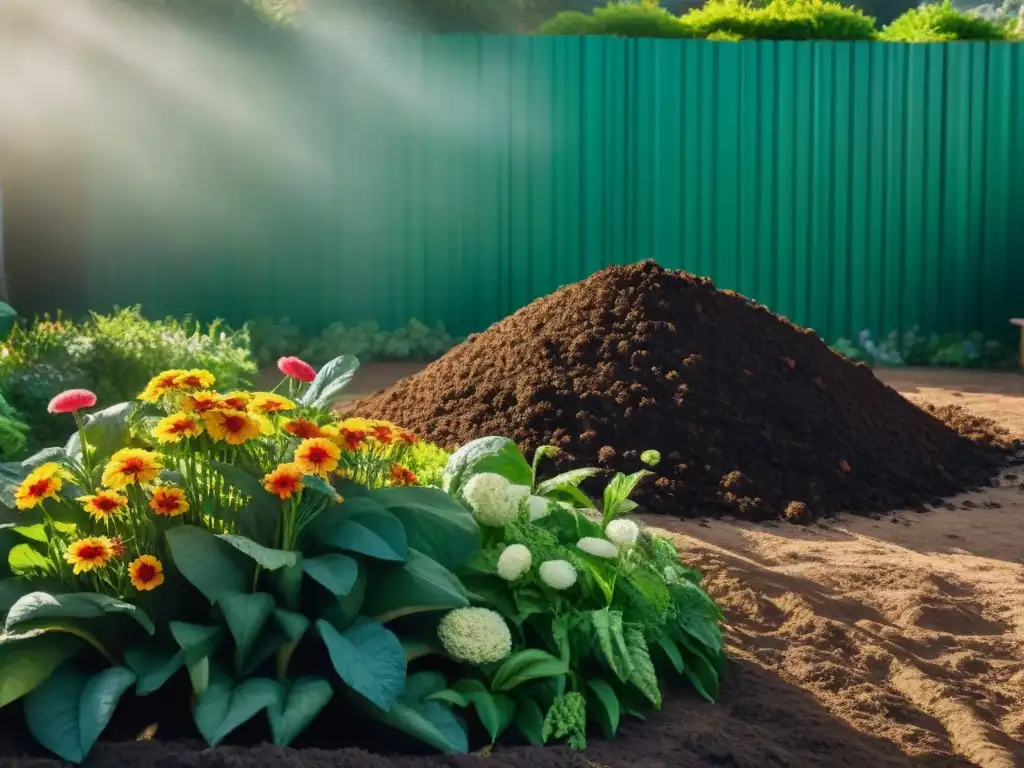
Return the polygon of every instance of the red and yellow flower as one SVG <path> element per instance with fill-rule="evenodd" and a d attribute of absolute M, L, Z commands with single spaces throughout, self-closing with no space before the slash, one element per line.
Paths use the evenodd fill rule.
<path fill-rule="evenodd" d="M 303 474 L 314 475 L 325 475 L 337 469 L 340 460 L 341 450 L 338 445 L 326 438 L 313 438 L 302 441 L 296 450 L 294 459 L 294 463 Z"/>
<path fill-rule="evenodd" d="M 235 410 L 216 410 L 203 413 L 203 419 L 208 433 L 214 440 L 232 445 L 240 445 L 265 433 L 265 428 L 261 421 L 253 417 L 245 411 Z"/>
<path fill-rule="evenodd" d="M 184 410 L 165 417 L 159 421 L 153 431 L 154 438 L 159 442 L 165 444 L 178 443 L 187 438 L 198 437 L 203 431 L 203 425 Z"/>
<path fill-rule="evenodd" d="M 240 391 L 236 391 L 220 396 L 221 408 L 232 410 L 238 410 L 245 411 L 252 397 L 248 392 Z"/>
<path fill-rule="evenodd" d="M 128 565 L 128 571 L 131 583 L 138 591 L 150 591 L 164 583 L 163 565 L 156 557 L 147 554 L 139 557 Z"/>
<path fill-rule="evenodd" d="M 41 504 L 47 499 L 56 499 L 63 485 L 63 472 L 57 463 L 46 463 L 37 468 L 27 476 L 16 491 L 16 507 L 20 510 L 25 510 L 33 508 Z"/>
<path fill-rule="evenodd" d="M 223 399 L 221 395 L 215 392 L 206 390 L 197 391 L 185 396 L 181 401 L 181 410 L 187 413 L 200 413 L 224 407 Z"/>
<path fill-rule="evenodd" d="M 176 388 L 180 390 L 190 391 L 195 390 L 206 390 L 212 388 L 216 382 L 216 377 L 208 371 L 201 369 L 194 369 L 186 371 L 180 372 L 176 378 L 174 383 Z"/>
<path fill-rule="evenodd" d="M 189 508 L 189 504 L 182 489 L 169 486 L 162 486 L 154 489 L 149 505 L 156 515 L 170 517 L 182 516 Z"/>
<path fill-rule="evenodd" d="M 74 574 L 91 571 L 95 568 L 104 567 L 115 555 L 115 549 L 113 541 L 109 538 L 104 536 L 97 536 L 77 540 L 69 545 L 65 554 L 65 560 L 72 565 Z"/>
<path fill-rule="evenodd" d="M 102 521 L 119 514 L 128 504 L 128 498 L 114 491 L 102 490 L 95 494 L 82 496 L 77 499 L 82 504 L 84 509 L 94 520 Z"/>
<path fill-rule="evenodd" d="M 397 463 L 392 463 L 390 467 L 390 478 L 392 486 L 406 486 L 417 485 L 419 482 L 417 476 L 411 470 L 404 466 Z"/>
<path fill-rule="evenodd" d="M 296 404 L 287 398 L 273 393 L 255 393 L 252 397 L 247 407 L 250 412 L 262 415 L 267 415 L 280 412 L 292 410 L 296 409 Z"/>
<path fill-rule="evenodd" d="M 369 437 L 384 445 L 388 445 L 392 443 L 396 436 L 397 428 L 386 422 L 378 422 L 372 426 L 369 433 Z"/>
<path fill-rule="evenodd" d="M 303 473 L 295 463 L 286 463 L 280 465 L 263 478 L 263 485 L 266 491 L 276 495 L 281 499 L 288 499 L 302 491 L 304 487 L 302 481 Z"/>
<path fill-rule="evenodd" d="M 416 445 L 419 441 L 416 435 L 412 432 L 403 428 L 395 428 L 395 434 L 398 441 L 408 445 Z"/>
<path fill-rule="evenodd" d="M 325 432 L 325 429 L 313 422 L 306 419 L 297 418 L 288 421 L 283 424 L 283 429 L 290 434 L 301 439 L 308 439 L 318 437 L 330 437 L 330 432 Z"/>
<path fill-rule="evenodd" d="M 137 396 L 141 401 L 153 403 L 157 402 L 164 396 L 171 392 L 178 390 L 177 380 L 185 371 L 178 369 L 172 369 L 160 373 L 149 381 L 142 393 Z"/>
<path fill-rule="evenodd" d="M 147 450 L 134 448 L 126 448 L 118 451 L 113 455 L 104 470 L 102 478 L 103 485 L 114 490 L 120 490 L 132 484 L 144 484 L 152 482 L 163 468 L 162 459 L 160 454 Z"/>

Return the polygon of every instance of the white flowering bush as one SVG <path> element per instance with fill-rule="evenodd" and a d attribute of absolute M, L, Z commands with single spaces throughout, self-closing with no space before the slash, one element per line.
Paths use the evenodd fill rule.
<path fill-rule="evenodd" d="M 612 738 L 622 717 L 661 707 L 664 678 L 682 675 L 705 699 L 715 699 L 724 665 L 721 611 L 700 587 L 701 575 L 683 564 L 673 542 L 644 530 L 628 515 L 638 508 L 629 495 L 652 473 L 645 468 L 631 475 L 617 474 L 608 481 L 599 502 L 590 499 L 580 486 L 600 474 L 597 469 L 581 468 L 541 481 L 539 466 L 555 449 L 538 449 L 531 465 L 509 439 L 491 437 L 469 443 L 451 456 L 444 472 L 444 489 L 467 505 L 481 526 L 481 552 L 458 574 L 473 607 L 451 611 L 441 622 L 437 632 L 448 657 L 466 664 L 464 677 L 431 699 L 473 711 L 494 742 L 510 727 L 535 746 L 563 738 L 572 748 L 583 749 L 593 725 Z M 640 466 L 656 466 L 661 456 L 652 451 L 643 453 Z"/>

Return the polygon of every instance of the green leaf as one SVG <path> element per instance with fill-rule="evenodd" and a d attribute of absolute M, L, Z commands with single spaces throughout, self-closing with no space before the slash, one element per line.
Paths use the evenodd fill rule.
<path fill-rule="evenodd" d="M 47 557 L 39 552 L 34 545 L 26 542 L 13 546 L 8 553 L 8 565 L 11 572 L 17 575 L 31 576 L 39 572 L 48 572 L 52 570 L 54 565 Z"/>
<path fill-rule="evenodd" d="M 682 656 L 675 642 L 668 635 L 662 634 L 656 638 L 657 644 L 662 650 L 678 674 L 683 674 L 685 666 Z"/>
<path fill-rule="evenodd" d="M 42 684 L 26 696 L 24 706 L 27 727 L 39 743 L 63 759 L 76 763 L 83 761 L 109 722 L 122 695 L 136 680 L 135 674 L 125 667 L 111 667 L 89 677 L 66 663 L 59 668 Z"/>
<path fill-rule="evenodd" d="M 514 442 L 505 437 L 485 437 L 467 443 L 450 456 L 444 470 L 443 485 L 445 491 L 454 497 L 458 498 L 466 481 L 475 474 L 486 472 L 494 472 L 503 476 L 515 485 L 532 486 L 532 471 L 530 465 L 526 463 Z"/>
<path fill-rule="evenodd" d="M 185 655 L 186 664 L 193 665 L 212 654 L 219 644 L 222 638 L 222 629 L 218 626 L 205 626 L 173 621 L 169 625 L 172 636 Z"/>
<path fill-rule="evenodd" d="M 373 491 L 369 497 L 400 519 L 405 529 L 408 546 L 425 554 L 445 567 L 454 570 L 468 563 L 480 548 L 480 528 L 466 507 L 444 492 L 434 488 L 424 487 L 390 487 Z"/>
<path fill-rule="evenodd" d="M 102 594 L 88 593 L 80 593 L 53 595 L 43 592 L 34 592 L 26 595 L 17 601 L 8 612 L 4 628 L 4 632 L 11 632 L 14 627 L 22 623 L 41 619 L 60 618 L 89 619 L 100 618 L 108 614 L 126 614 L 135 620 L 150 634 L 155 633 L 155 627 L 149 617 L 140 609 L 133 605 Z"/>
<path fill-rule="evenodd" d="M 378 623 L 368 622 L 358 623 L 341 634 L 325 620 L 319 620 L 316 626 L 327 647 L 332 664 L 341 679 L 350 687 L 386 713 L 404 690 L 407 663 L 404 651 L 398 637 Z"/>
<path fill-rule="evenodd" d="M 357 358 L 351 355 L 342 355 L 335 358 L 323 366 L 310 386 L 300 399 L 302 405 L 316 409 L 329 409 L 333 404 L 336 398 L 353 377 L 359 366 L 359 362 Z"/>
<path fill-rule="evenodd" d="M 333 696 L 333 691 L 329 682 L 321 678 L 303 677 L 286 686 L 286 693 L 283 699 L 268 708 L 268 713 L 273 741 L 276 746 L 286 746 L 302 733 L 330 701 Z"/>
<path fill-rule="evenodd" d="M 470 702 L 460 693 L 452 689 L 445 689 L 429 696 L 429 700 L 434 701 L 441 701 L 457 707 L 464 708 L 469 706 Z"/>
<path fill-rule="evenodd" d="M 402 638 L 402 643 L 407 662 L 410 662 L 427 656 L 441 654 L 441 649 L 439 644 L 420 640 Z"/>
<path fill-rule="evenodd" d="M 21 580 L 13 579 L 0 579 L 0 614 L 4 614 L 20 599 L 26 594 L 29 587 L 28 583 Z"/>
<path fill-rule="evenodd" d="M 264 710 L 279 705 L 284 694 L 280 684 L 265 678 L 251 678 L 235 687 L 230 679 L 222 673 L 214 672 L 205 691 L 198 697 L 194 711 L 194 719 L 200 732 L 211 747 L 216 746 L 233 731 Z"/>
<path fill-rule="evenodd" d="M 222 476 L 230 487 L 249 499 L 247 507 L 241 518 L 241 532 L 256 540 L 263 541 L 272 541 L 277 521 L 281 514 L 281 502 L 277 497 L 267 492 L 263 487 L 261 480 L 235 465 L 221 462 L 211 461 L 208 465 Z"/>
<path fill-rule="evenodd" d="M 567 488 L 578 488 L 581 483 L 585 480 L 596 475 L 600 474 L 601 470 L 596 468 L 581 468 L 568 471 L 560 474 L 548 480 L 541 482 L 537 487 L 536 495 L 545 496 L 559 490 L 563 491 Z"/>
<path fill-rule="evenodd" d="M 710 658 L 715 658 L 721 653 L 724 643 L 720 627 L 717 621 L 706 616 L 697 614 L 685 613 L 678 618 L 678 627 L 685 635 L 701 644 Z"/>
<path fill-rule="evenodd" d="M 625 630 L 624 636 L 633 668 L 629 680 L 652 704 L 656 708 L 660 708 L 662 704 L 662 697 L 656 671 L 650 656 L 647 644 L 642 632 L 638 628 L 630 626 Z"/>
<path fill-rule="evenodd" d="M 137 676 L 136 696 L 145 696 L 161 688 L 185 664 L 185 652 L 175 648 L 151 644 L 128 649 L 124 653 L 125 663 Z"/>
<path fill-rule="evenodd" d="M 0 643 L 0 707 L 5 706 L 30 692 L 50 677 L 54 671 L 82 647 L 81 643 L 78 639 L 66 634 L 43 634 L 29 639 Z"/>
<path fill-rule="evenodd" d="M 620 680 L 628 683 L 633 673 L 633 662 L 624 638 L 622 613 L 618 611 L 613 611 L 606 609 L 590 612 L 592 625 L 597 635 L 598 641 L 604 660 Z"/>
<path fill-rule="evenodd" d="M 462 696 L 465 701 L 472 704 L 491 739 L 493 745 L 511 723 L 515 712 L 515 705 L 511 699 L 505 696 L 492 694 L 478 679 L 465 679 L 459 681 L 453 686 L 453 690 Z"/>
<path fill-rule="evenodd" d="M 368 497 L 357 497 L 331 507 L 319 515 L 303 532 L 304 538 L 329 547 L 362 554 L 372 558 L 395 562 L 404 562 L 407 550 L 407 541 L 404 527 L 399 519 Z"/>
<path fill-rule="evenodd" d="M 243 676 L 247 677 L 251 675 L 265 662 L 273 655 L 284 651 L 285 647 L 293 643 L 276 621 L 273 623 L 268 623 L 258 637 L 249 653 L 241 671 Z"/>
<path fill-rule="evenodd" d="M 349 556 L 338 554 L 328 554 L 319 557 L 303 559 L 301 566 L 303 571 L 311 578 L 316 581 L 336 596 L 340 597 L 349 594 L 356 582 L 359 572 L 359 565 L 357 561 Z"/>
<path fill-rule="evenodd" d="M 506 658 L 495 674 L 492 680 L 491 689 L 496 692 L 503 692 L 511 690 L 525 682 L 541 678 L 553 677 L 568 674 L 568 667 L 565 661 L 546 652 L 538 649 L 526 649 L 513 654 Z"/>
<path fill-rule="evenodd" d="M 236 646 L 235 663 L 236 670 L 241 670 L 252 647 L 275 607 L 275 601 L 271 595 L 264 593 L 247 594 L 243 593 L 224 594 L 217 604 L 222 612 L 226 623 L 235 641 Z"/>
<path fill-rule="evenodd" d="M 514 721 L 516 727 L 532 746 L 541 747 L 545 744 L 543 733 L 544 714 L 537 702 L 532 697 L 522 697 L 517 700 Z"/>
<path fill-rule="evenodd" d="M 375 707 L 369 707 L 371 714 L 381 722 L 410 735 L 447 754 L 459 754 L 469 752 L 468 738 L 463 724 L 450 708 L 440 701 L 430 700 L 430 696 L 446 688 L 445 676 L 436 672 L 420 672 L 409 676 L 404 693 L 395 701 L 387 712 Z"/>
<path fill-rule="evenodd" d="M 625 502 L 641 480 L 654 474 L 646 470 L 642 470 L 628 475 L 617 473 L 605 488 L 603 496 L 603 513 L 606 521 L 611 519 L 621 512 L 620 505 Z"/>
<path fill-rule="evenodd" d="M 208 531 L 188 524 L 168 529 L 165 534 L 174 564 L 186 579 L 194 586 L 212 603 L 216 603 L 227 594 L 246 592 L 251 581 L 252 563 L 234 548 Z"/>
<path fill-rule="evenodd" d="M 283 568 L 273 574 L 272 578 L 276 591 L 283 599 L 288 607 L 293 610 L 297 610 L 299 606 L 301 593 L 303 570 L 299 564 Z"/>
<path fill-rule="evenodd" d="M 719 677 L 715 667 L 700 654 L 694 654 L 684 651 L 683 655 L 685 666 L 683 673 L 690 681 L 700 696 L 713 704 L 719 693 Z"/>
<path fill-rule="evenodd" d="M 364 613 L 383 623 L 411 614 L 432 611 L 448 610 L 469 605 L 469 600 L 459 579 L 448 570 L 425 555 L 409 548 L 407 561 L 400 566 L 383 566 L 374 569 L 371 577 L 374 588 L 367 593 L 363 608 Z"/>
<path fill-rule="evenodd" d="M 532 480 L 530 485 L 531 491 L 538 495 L 542 495 L 534 490 L 537 486 L 537 476 L 539 467 L 542 460 L 547 457 L 552 457 L 558 454 L 559 449 L 551 445 L 542 445 L 535 450 L 531 466 Z"/>
<path fill-rule="evenodd" d="M 361 567 L 354 586 L 348 594 L 335 600 L 325 612 L 324 618 L 337 629 L 342 630 L 346 628 L 356 620 L 362 609 L 365 599 L 368 583 L 367 569 Z"/>
<path fill-rule="evenodd" d="M 264 569 L 271 571 L 281 568 L 293 566 L 298 563 L 299 558 L 296 552 L 266 548 L 244 536 L 228 534 L 217 534 L 217 538 L 225 541 L 237 550 L 248 556 Z"/>
<path fill-rule="evenodd" d="M 127 446 L 130 439 L 129 418 L 134 406 L 134 402 L 124 402 L 84 417 L 84 432 L 94 461 L 107 458 L 118 450 Z M 69 439 L 64 451 L 68 456 L 79 456 L 82 452 L 81 438 L 76 431 Z"/>
<path fill-rule="evenodd" d="M 607 739 L 614 737 L 619 727 L 621 712 L 619 700 L 612 686 L 600 678 L 587 679 L 588 693 L 587 697 L 588 703 L 588 711 L 594 713 Z"/>
<path fill-rule="evenodd" d="M 310 626 L 310 621 L 305 615 L 291 612 L 281 609 L 275 609 L 273 614 L 276 623 L 290 641 L 297 641 L 303 636 Z"/>

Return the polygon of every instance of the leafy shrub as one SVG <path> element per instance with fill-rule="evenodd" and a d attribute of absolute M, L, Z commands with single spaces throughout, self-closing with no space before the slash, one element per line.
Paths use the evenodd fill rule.
<path fill-rule="evenodd" d="M 856 340 L 841 338 L 832 346 L 836 351 L 853 360 L 873 366 L 937 366 L 967 368 L 1012 369 L 1018 366 L 1014 350 L 999 341 L 985 338 L 979 331 L 968 334 L 922 334 L 919 328 L 915 327 L 901 335 L 894 331 L 877 343 L 868 330 L 861 331 Z"/>
<path fill-rule="evenodd" d="M 572 11 L 560 13 L 541 26 L 539 32 L 548 35 L 594 35 L 651 38 L 684 38 L 693 36 L 675 15 L 661 7 L 628 3 L 612 3 L 604 7 L 596 8 L 590 16 Z"/>
<path fill-rule="evenodd" d="M 54 395 L 68 388 L 85 388 L 96 392 L 101 406 L 132 399 L 154 374 L 166 368 L 201 368 L 211 370 L 226 387 L 235 388 L 246 385 L 256 370 L 250 356 L 248 334 L 244 331 L 234 331 L 216 322 L 205 328 L 190 319 L 151 321 L 145 318 L 137 306 L 107 316 L 94 314 L 82 323 L 75 323 L 61 316 L 38 320 L 27 327 L 15 326 L 5 344 L 0 361 L 0 387 L 12 406 L 24 414 L 32 430 L 32 439 L 41 444 L 51 443 L 64 433 L 59 421 L 46 413 L 46 405 Z"/>
<path fill-rule="evenodd" d="M 939 3 L 922 5 L 907 11 L 882 30 L 880 39 L 892 42 L 941 42 L 979 40 L 1007 40 L 1013 37 L 1011 28 L 1006 24 L 955 8 L 949 0 Z"/>
<path fill-rule="evenodd" d="M 534 744 L 565 737 L 577 749 L 585 745 L 587 716 L 606 725 L 660 703 L 659 670 L 686 675 L 704 696 L 714 698 L 722 656 L 718 609 L 698 586 L 699 576 L 681 565 L 672 543 L 644 534 L 625 516 L 636 506 L 627 497 L 648 472 L 612 478 L 599 511 L 577 486 L 596 471 L 579 470 L 539 483 L 536 468 L 551 449 L 538 450 L 532 468 L 508 440 L 493 437 L 464 447 L 444 464 L 443 490 L 420 486 L 409 464 L 437 467 L 439 451 L 420 447 L 410 433 L 386 422 L 354 418 L 337 421 L 329 409 L 358 363 L 346 355 L 327 363 L 308 386 L 289 379 L 287 394 L 213 391 L 217 378 L 205 370 L 167 370 L 152 378 L 138 398 L 78 419 L 77 410 L 95 401 L 91 393 L 65 392 L 62 410 L 75 413 L 78 430 L 64 445 L 0 468 L 0 681 L 0 707 L 19 700 L 28 730 L 46 749 L 71 762 L 81 762 L 106 728 L 122 695 L 148 696 L 178 677 L 192 688 L 176 705 L 190 708 L 199 733 L 213 746 L 258 716 L 273 744 L 286 745 L 304 731 L 335 697 L 347 699 L 343 716 L 373 718 L 446 753 L 469 751 L 468 731 L 452 709 L 471 704 L 494 740 L 513 724 Z M 427 656 L 440 656 L 449 680 Z"/>
<path fill-rule="evenodd" d="M 351 327 L 341 323 L 332 324 L 308 344 L 302 356 L 315 365 L 342 354 L 351 354 L 364 361 L 381 358 L 407 360 L 432 360 L 438 358 L 459 341 L 448 333 L 443 322 L 432 328 L 413 318 L 405 327 L 392 331 L 383 331 L 376 322 L 363 322 Z"/>
<path fill-rule="evenodd" d="M 281 357 L 300 354 L 305 344 L 300 330 L 286 318 L 279 321 L 269 318 L 261 318 L 246 323 L 253 358 L 258 366 L 263 367 L 276 363 Z"/>
<path fill-rule="evenodd" d="M 10 405 L 0 393 L 0 460 L 9 461 L 24 455 L 28 445 L 28 436 L 30 429 L 19 412 Z"/>
<path fill-rule="evenodd" d="M 874 20 L 858 9 L 827 0 L 772 0 L 764 5 L 754 6 L 735 0 L 713 0 L 683 15 L 681 22 L 693 37 L 706 38 L 717 33 L 726 33 L 731 39 L 824 40 L 872 40 L 877 36 Z"/>

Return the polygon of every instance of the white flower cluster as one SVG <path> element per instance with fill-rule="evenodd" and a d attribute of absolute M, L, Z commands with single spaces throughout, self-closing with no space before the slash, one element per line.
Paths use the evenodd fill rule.
<path fill-rule="evenodd" d="M 512 544 L 504 549 L 498 559 L 497 570 L 499 577 L 506 581 L 513 582 L 518 580 L 530 570 L 532 563 L 532 554 L 526 546 L 521 544 Z"/>
<path fill-rule="evenodd" d="M 518 514 L 520 501 L 524 498 L 519 486 L 512 486 L 506 478 L 494 473 L 480 473 L 472 477 L 465 485 L 462 492 L 464 498 L 471 508 L 476 519 L 482 525 L 493 527 L 502 527 L 512 522 Z M 526 489 L 527 497 L 530 489 Z"/>
<path fill-rule="evenodd" d="M 618 550 L 614 543 L 607 540 L 594 537 L 583 537 L 577 543 L 577 547 L 583 551 L 591 555 L 602 558 L 614 558 L 618 556 Z"/>
<path fill-rule="evenodd" d="M 541 579 L 548 587 L 560 591 L 568 589 L 577 582 L 577 572 L 571 563 L 565 560 L 551 560 L 540 564 L 539 573 Z"/>
<path fill-rule="evenodd" d="M 468 607 L 454 610 L 444 616 L 438 625 L 438 636 L 445 650 L 451 658 L 457 661 L 478 665 L 496 662 L 504 658 L 511 652 L 512 642 L 510 630 L 501 615 L 489 609 L 476 607 Z"/>
<path fill-rule="evenodd" d="M 627 519 L 617 519 L 609 522 L 605 530 L 605 534 L 611 542 L 621 548 L 627 548 L 636 544 L 639 534 L 639 527 L 634 521 Z"/>

